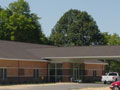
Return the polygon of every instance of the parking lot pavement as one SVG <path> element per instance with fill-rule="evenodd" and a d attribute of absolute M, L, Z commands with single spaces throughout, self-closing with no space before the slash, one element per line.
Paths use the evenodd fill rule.
<path fill-rule="evenodd" d="M 94 84 L 80 83 L 58 83 L 56 84 L 51 84 L 43 85 L 39 84 L 35 85 L 24 85 L 10 86 L 6 87 L 5 85 L 5 87 L 1 87 L 0 90 L 64 90 L 79 89 L 83 88 L 96 87 L 103 87 L 107 85 L 101 84 Z"/>

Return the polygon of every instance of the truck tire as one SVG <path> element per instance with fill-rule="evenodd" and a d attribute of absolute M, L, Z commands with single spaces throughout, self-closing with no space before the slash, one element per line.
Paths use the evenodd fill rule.
<path fill-rule="evenodd" d="M 114 86 L 113 89 L 114 90 L 120 90 L 120 88 L 118 86 Z"/>
<path fill-rule="evenodd" d="M 104 80 L 104 84 L 107 84 L 106 80 L 105 82 Z"/>

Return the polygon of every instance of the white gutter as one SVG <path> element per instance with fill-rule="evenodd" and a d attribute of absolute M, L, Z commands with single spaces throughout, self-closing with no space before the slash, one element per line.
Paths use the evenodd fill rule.
<path fill-rule="evenodd" d="M 42 59 L 120 59 L 120 56 L 75 56 L 77 57 L 73 56 L 75 57 L 42 57 Z"/>
<path fill-rule="evenodd" d="M 104 65 L 102 64 L 107 65 L 109 64 L 107 63 L 93 63 L 95 62 L 91 63 L 84 62 L 84 64 L 99 64 Z"/>
<path fill-rule="evenodd" d="M 38 60 L 39 59 L 22 59 L 8 58 L 0 58 L 0 60 L 10 60 L 23 61 L 38 61 L 47 62 L 51 62 L 43 59 L 120 59 L 120 56 L 75 56 L 77 57 L 73 56 L 75 57 L 43 57 Z"/>

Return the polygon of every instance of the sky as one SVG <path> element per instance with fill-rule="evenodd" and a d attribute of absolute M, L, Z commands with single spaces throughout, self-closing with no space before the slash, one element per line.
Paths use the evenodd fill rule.
<path fill-rule="evenodd" d="M 52 29 L 60 18 L 66 12 L 71 9 L 77 9 L 81 11 L 87 11 L 89 15 L 91 15 L 94 19 L 96 22 L 98 26 L 100 31 L 103 32 L 109 32 L 111 34 L 116 33 L 120 35 L 120 0 L 25 0 L 30 4 L 30 8 L 32 13 L 36 13 L 41 19 L 39 21 L 42 26 L 42 29 L 46 36 L 49 36 L 51 32 Z M 2 6 L 4 8 L 8 7 L 9 3 L 10 3 L 17 0 L 0 0 L 0 6 Z"/>

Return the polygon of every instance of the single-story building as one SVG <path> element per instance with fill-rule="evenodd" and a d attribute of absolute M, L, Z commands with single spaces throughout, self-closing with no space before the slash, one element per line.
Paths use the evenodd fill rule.
<path fill-rule="evenodd" d="M 105 74 L 105 69 L 106 63 L 105 63 L 99 60 L 120 59 L 120 46 L 89 46 L 69 47 L 60 47 L 45 45 L 36 44 L 26 43 L 17 42 L 9 41 L 4 41 L 0 40 L 0 83 L 5 82 L 17 82 L 21 83 L 26 82 L 57 82 L 59 81 L 64 82 L 68 82 L 72 80 L 91 80 L 89 79 L 95 80 L 100 79 L 101 75 Z"/>

